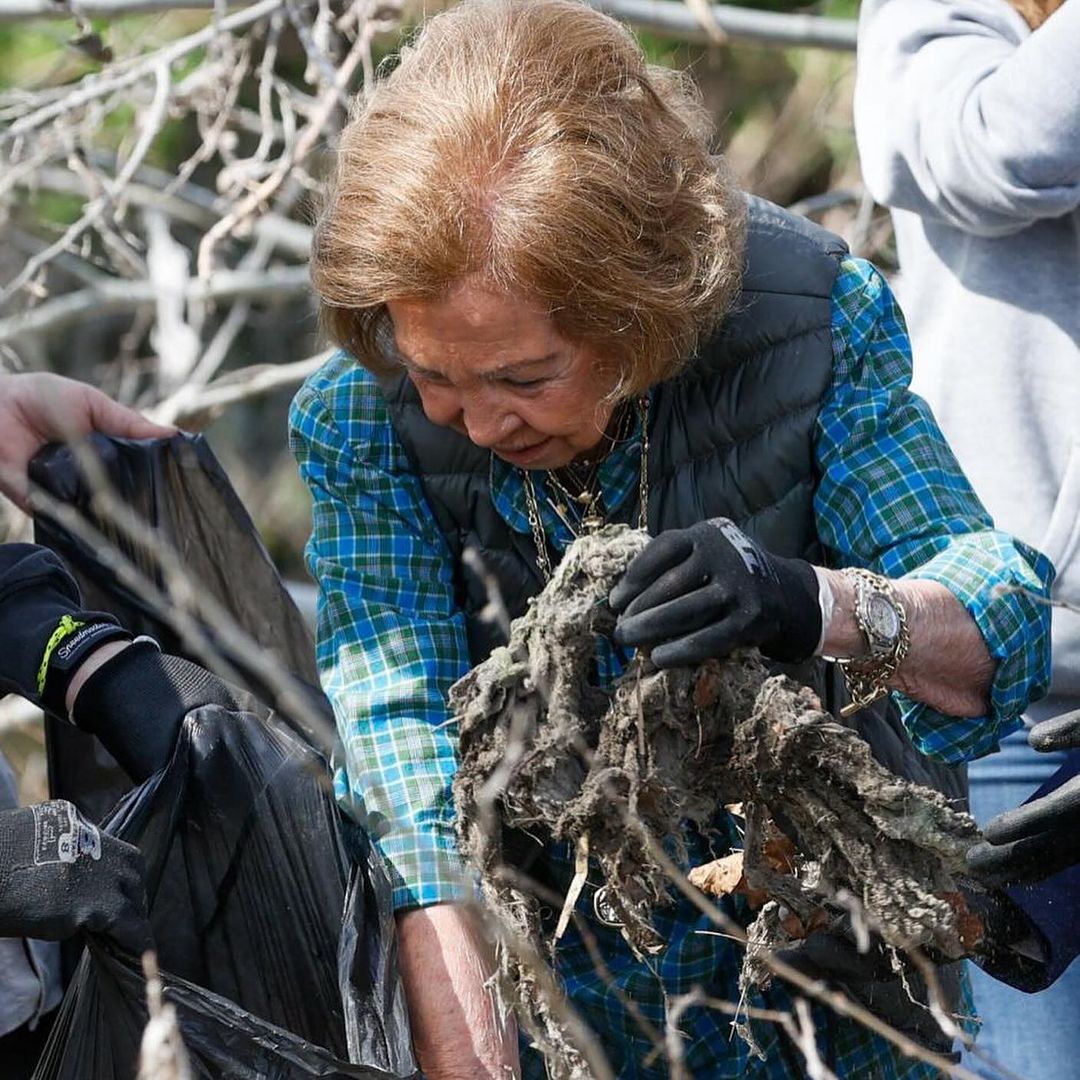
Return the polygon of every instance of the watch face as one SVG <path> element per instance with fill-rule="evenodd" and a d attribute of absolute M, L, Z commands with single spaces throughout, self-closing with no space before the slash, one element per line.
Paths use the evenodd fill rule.
<path fill-rule="evenodd" d="M 899 615 L 895 607 L 886 596 L 881 593 L 870 594 L 865 608 L 865 612 L 869 629 L 874 638 L 884 646 L 890 646 L 896 639 L 900 632 L 900 622 Z"/>

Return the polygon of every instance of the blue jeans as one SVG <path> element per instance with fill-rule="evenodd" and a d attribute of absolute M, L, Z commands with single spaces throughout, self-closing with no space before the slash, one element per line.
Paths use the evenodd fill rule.
<path fill-rule="evenodd" d="M 970 964 L 976 1009 L 983 1023 L 976 1044 L 980 1054 L 1027 1080 L 1070 1080 L 1080 1074 L 1080 964 L 1074 964 L 1047 990 L 1030 996 L 994 980 Z M 1023 729 L 1002 741 L 1000 751 L 969 766 L 972 812 L 981 826 L 1000 812 L 1018 805 L 1058 769 L 1065 754 L 1042 754 L 1029 749 Z M 995 1080 L 1003 1075 L 976 1055 L 964 1054 L 963 1064 L 978 1075 Z"/>

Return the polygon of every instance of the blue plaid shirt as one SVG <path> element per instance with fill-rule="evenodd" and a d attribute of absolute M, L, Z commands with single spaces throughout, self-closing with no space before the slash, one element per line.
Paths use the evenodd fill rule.
<path fill-rule="evenodd" d="M 447 720 L 446 691 L 469 667 L 463 616 L 455 607 L 450 554 L 392 426 L 375 380 L 348 355 L 340 352 L 302 386 L 290 411 L 291 444 L 314 500 L 308 567 L 320 586 L 318 659 L 326 691 L 334 704 L 345 757 L 335 775 L 337 796 L 374 834 L 395 879 L 395 905 L 400 909 L 459 899 L 470 883 L 455 846 L 451 785 L 456 763 L 456 730 Z M 831 566 L 865 566 L 893 577 L 910 576 L 940 581 L 965 604 L 997 662 L 989 716 L 950 718 L 901 697 L 904 720 L 917 748 L 951 763 L 987 754 L 1016 725 L 1026 704 L 1045 693 L 1049 675 L 1049 609 L 1036 598 L 1047 596 L 1055 572 L 1044 556 L 993 528 L 922 400 L 908 392 L 912 358 L 902 317 L 882 276 L 865 261 L 846 258 L 832 293 L 833 378 L 817 417 L 816 454 L 821 479 L 814 499 L 818 530 Z M 568 991 L 622 1075 L 652 1076 L 655 1069 L 641 1065 L 652 1046 L 621 1003 L 627 994 L 656 1029 L 663 1030 L 665 1001 L 700 984 L 716 996 L 735 1001 L 741 950 L 714 935 L 693 909 L 679 901 L 657 914 L 657 926 L 669 944 L 663 955 L 645 964 L 635 959 L 618 934 L 592 923 L 610 971 L 601 979 L 573 927 L 560 942 L 557 965 Z M 698 1008 L 682 1016 L 687 1066 L 711 1077 L 802 1077 L 802 1065 L 767 1025 L 758 1034 L 766 1060 L 754 1059 L 720 1013 Z M 826 1011 L 818 1017 L 823 1052 L 841 1077 L 930 1077 L 936 1071 L 896 1056 L 881 1040 Z M 600 474 L 605 506 L 615 510 L 635 492 L 641 447 L 637 430 L 606 459 Z M 495 507 L 512 528 L 528 536 L 521 473 L 493 456 L 490 486 Z M 710 847 L 701 837 L 690 837 L 691 865 L 722 853 L 739 839 L 730 827 Z M 572 538 L 540 493 L 543 524 L 556 549 L 562 552 Z M 752 996 L 747 1004 L 787 1009 L 786 992 L 780 987 Z M 619 661 L 601 646 L 601 670 L 614 677 Z M 590 888 L 586 889 L 578 909 L 591 913 Z M 730 913 L 745 922 L 748 914 L 733 900 Z"/>

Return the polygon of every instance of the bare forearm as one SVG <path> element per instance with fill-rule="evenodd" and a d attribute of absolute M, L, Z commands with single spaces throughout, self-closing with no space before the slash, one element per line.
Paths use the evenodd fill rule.
<path fill-rule="evenodd" d="M 964 607 L 946 587 L 937 582 L 903 578 L 892 583 L 906 610 L 911 641 L 909 653 L 889 685 L 949 716 L 979 716 L 989 711 L 989 694 L 996 666 L 974 621 Z M 854 618 L 855 594 L 851 581 L 837 571 L 825 571 L 833 592 L 834 608 L 822 651 L 828 656 L 846 657 L 864 654 L 868 645 Z"/>
<path fill-rule="evenodd" d="M 109 659 L 128 647 L 129 642 L 112 642 L 104 645 L 89 656 L 72 677 L 65 696 L 65 703 L 68 715 L 72 715 L 74 703 L 80 689 L 93 673 Z"/>
<path fill-rule="evenodd" d="M 398 918 L 400 964 L 408 1003 L 414 1044 L 420 1066 L 428 1080 L 513 1080 L 520 1075 L 516 1024 L 512 1015 L 501 1010 L 493 984 L 494 962 L 467 909 L 459 905 L 445 904 L 403 913 Z"/>

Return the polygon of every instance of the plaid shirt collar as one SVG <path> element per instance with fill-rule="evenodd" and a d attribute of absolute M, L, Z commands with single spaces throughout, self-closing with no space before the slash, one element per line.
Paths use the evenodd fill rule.
<path fill-rule="evenodd" d="M 608 516 L 613 515 L 634 493 L 638 486 L 642 444 L 641 417 L 635 408 L 629 435 L 618 443 L 601 464 L 598 476 L 604 504 Z M 491 454 L 489 479 L 492 502 L 499 514 L 514 531 L 528 536 L 531 532 L 527 514 L 523 470 Z M 560 553 L 575 539 L 555 509 L 557 498 L 549 482 L 547 472 L 537 469 L 532 475 L 541 517 L 546 534 Z"/>

